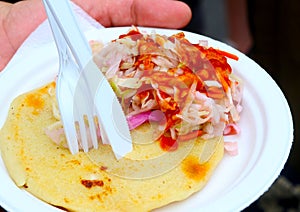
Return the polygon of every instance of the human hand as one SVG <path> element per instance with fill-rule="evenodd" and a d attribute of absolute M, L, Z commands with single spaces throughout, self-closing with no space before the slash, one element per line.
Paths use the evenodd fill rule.
<path fill-rule="evenodd" d="M 112 0 L 74 0 L 74 2 L 89 14 L 96 20 L 106 27 L 115 26 L 137 25 L 170 28 L 180 28 L 185 26 L 191 20 L 191 11 L 189 7 L 182 2 L 173 0 L 120 0 L 116 1 Z M 4 69 L 4 68 L 16 51 L 28 36 L 46 17 L 43 5 L 41 0 L 27 0 L 12 4 L 0 1 L 0 44 L 1 48 L 0 53 L 0 71 Z"/>

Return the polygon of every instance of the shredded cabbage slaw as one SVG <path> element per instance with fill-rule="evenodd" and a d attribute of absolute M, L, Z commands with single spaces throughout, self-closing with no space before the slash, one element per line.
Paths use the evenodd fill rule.
<path fill-rule="evenodd" d="M 237 124 L 242 110 L 242 81 L 232 73 L 232 69 L 227 61 L 228 58 L 236 60 L 238 59 L 235 55 L 207 46 L 205 42 L 200 41 L 196 44 L 189 43 L 183 32 L 169 36 L 156 34 L 154 30 L 151 34 L 144 34 L 134 27 L 126 34 L 121 35 L 116 39 L 106 45 L 94 55 L 94 59 L 100 70 L 104 73 L 119 99 L 127 118 L 130 129 L 134 129 L 146 122 L 155 122 L 157 126 L 157 140 L 166 137 L 175 140 L 186 140 L 200 136 L 204 139 L 212 138 L 217 136 L 237 134 L 240 130 Z M 92 45 L 98 45 L 96 41 Z"/>
<path fill-rule="evenodd" d="M 237 123 L 240 118 L 242 94 L 242 86 L 240 80 L 232 74 L 231 68 L 227 61 L 226 56 L 232 56 L 233 59 L 238 59 L 233 55 L 220 50 L 198 44 L 192 44 L 186 39 L 184 33 L 180 33 L 170 36 L 159 35 L 154 32 L 150 34 L 141 34 L 137 28 L 133 28 L 129 33 L 122 35 L 117 39 L 108 44 L 96 55 L 95 60 L 101 71 L 104 73 L 114 89 L 121 102 L 128 119 L 130 126 L 138 127 L 138 125 L 130 123 L 145 117 L 145 113 L 158 110 L 163 112 L 165 117 L 165 122 L 160 123 L 163 128 L 164 133 L 170 133 L 170 136 L 174 139 L 181 135 L 185 135 L 196 130 L 202 130 L 203 132 L 201 136 L 206 139 L 222 135 L 226 126 L 233 125 L 237 129 Z M 226 130 L 227 134 L 233 133 Z"/>

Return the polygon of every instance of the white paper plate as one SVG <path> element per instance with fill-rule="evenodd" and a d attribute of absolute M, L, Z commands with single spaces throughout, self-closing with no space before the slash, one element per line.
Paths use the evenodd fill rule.
<path fill-rule="evenodd" d="M 244 108 L 240 122 L 241 134 L 235 138 L 239 143 L 239 155 L 234 157 L 225 156 L 204 189 L 183 201 L 172 204 L 157 210 L 161 211 L 189 211 L 193 210 L 202 211 L 240 211 L 249 205 L 267 190 L 279 175 L 288 157 L 293 139 L 293 129 L 291 113 L 285 97 L 274 81 L 259 65 L 238 51 L 222 43 L 203 36 L 186 32 L 186 36 L 190 41 L 195 43 L 199 40 L 208 40 L 209 45 L 230 52 L 239 56 L 239 61 L 228 60 L 233 68 L 234 73 L 244 80 L 244 91 L 243 104 Z M 20 94 L 42 85 L 54 79 L 57 72 L 58 62 L 55 44 L 49 43 L 33 49 L 30 53 L 16 61 L 12 61 L 8 67 L 0 76 L 0 101 L 1 105 L 0 116 L 0 126 L 1 128 L 6 118 L 9 106 L 12 100 Z M 10 211 L 61 211 L 45 203 L 15 186 L 8 174 L 0 157 L 0 205 Z M 96 31 L 90 31 L 85 34 L 90 39 L 100 39 L 107 42 L 127 32 L 128 28 L 109 28 Z M 172 35 L 176 32 L 171 30 L 143 28 L 139 30 L 150 32 L 154 30 L 160 34 Z"/>

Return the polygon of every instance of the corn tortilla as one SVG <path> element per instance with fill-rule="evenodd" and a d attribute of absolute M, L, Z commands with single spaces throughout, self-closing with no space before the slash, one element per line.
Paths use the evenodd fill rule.
<path fill-rule="evenodd" d="M 65 148 L 53 143 L 45 133 L 45 128 L 55 122 L 52 111 L 52 99 L 48 93 L 49 88 L 54 88 L 56 83 L 50 83 L 43 87 L 19 96 L 12 102 L 6 122 L 0 132 L 0 145 L 1 155 L 11 177 L 18 187 L 27 191 L 49 204 L 71 211 L 147 211 L 164 206 L 175 201 L 181 201 L 203 188 L 207 183 L 211 175 L 223 157 L 223 140 L 218 142 L 212 155 L 206 163 L 200 163 L 199 154 L 203 149 L 206 142 L 213 142 L 209 140 L 203 140 L 197 139 L 187 154 L 171 169 L 152 177 L 141 178 L 137 179 L 127 178 L 118 173 L 108 172 L 110 166 L 109 162 L 114 160 L 110 145 L 100 145 L 99 149 L 93 150 L 87 154 L 83 152 L 73 155 Z M 129 154 L 128 159 L 159 157 L 157 155 L 166 153 L 161 151 L 156 141 L 144 149 L 134 145 L 134 152 Z M 151 139 L 149 133 L 143 133 L 145 126 L 132 131 L 133 140 Z M 92 155 L 97 155 L 107 162 L 106 164 L 96 163 L 91 158 L 97 158 Z M 134 169 L 134 165 L 122 168 L 125 170 Z"/>

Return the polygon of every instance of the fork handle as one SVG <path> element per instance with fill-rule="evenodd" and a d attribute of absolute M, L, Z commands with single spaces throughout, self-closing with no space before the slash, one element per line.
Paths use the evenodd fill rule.
<path fill-rule="evenodd" d="M 65 39 L 68 44 L 71 51 L 81 71 L 87 63 L 91 60 L 92 56 L 92 52 L 88 42 L 83 34 L 80 29 L 70 3 L 69 0 L 45 0 L 52 13 L 58 24 L 62 33 L 63 33 Z"/>

